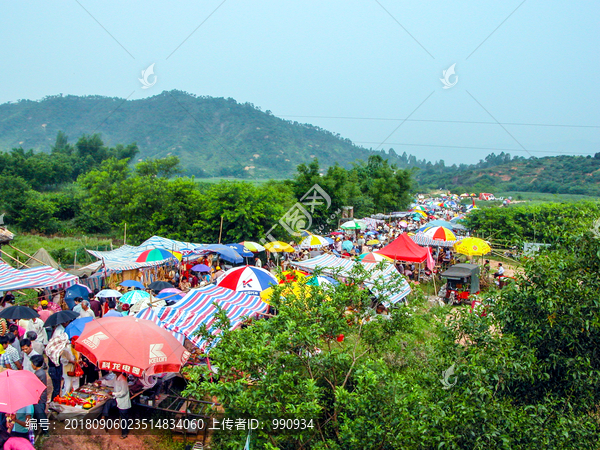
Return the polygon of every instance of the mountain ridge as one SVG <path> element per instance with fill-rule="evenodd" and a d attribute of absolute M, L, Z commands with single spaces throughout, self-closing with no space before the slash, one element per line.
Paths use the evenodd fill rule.
<path fill-rule="evenodd" d="M 63 131 L 73 141 L 83 134 L 100 133 L 106 145 L 136 142 L 140 149 L 140 159 L 151 157 L 179 156 L 186 174 L 200 176 L 272 177 L 281 178 L 292 176 L 298 164 L 309 162 L 317 156 L 323 168 L 337 163 L 348 168 L 356 159 L 366 159 L 375 152 L 353 144 L 350 140 L 315 126 L 282 119 L 249 103 L 239 103 L 233 99 L 197 96 L 180 91 L 165 91 L 155 96 L 136 100 L 126 100 L 113 97 L 60 95 L 46 97 L 40 101 L 24 100 L 0 105 L 0 148 L 7 150 L 17 147 L 48 152 L 58 132 Z"/>

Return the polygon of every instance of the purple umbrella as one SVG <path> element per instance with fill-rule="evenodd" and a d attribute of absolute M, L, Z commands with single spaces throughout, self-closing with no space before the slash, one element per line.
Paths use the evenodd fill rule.
<path fill-rule="evenodd" d="M 194 271 L 202 273 L 209 273 L 211 269 L 207 265 L 203 264 L 197 264 L 190 269 L 193 271 Z"/>

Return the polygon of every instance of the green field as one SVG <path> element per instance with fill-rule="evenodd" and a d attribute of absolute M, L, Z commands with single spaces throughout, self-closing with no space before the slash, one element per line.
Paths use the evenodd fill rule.
<path fill-rule="evenodd" d="M 262 184 L 271 181 L 283 181 L 283 179 L 261 178 L 247 178 L 225 177 L 212 177 L 210 178 L 196 178 L 195 180 L 200 184 L 204 183 L 208 183 L 213 184 L 225 181 L 229 181 L 246 182 L 258 185 L 258 184 Z"/>
<path fill-rule="evenodd" d="M 498 197 L 512 197 L 514 201 L 527 201 L 539 203 L 546 202 L 568 202 L 591 201 L 600 201 L 600 197 L 594 196 L 570 194 L 556 194 L 533 192 L 529 192 L 510 191 L 506 192 L 502 192 L 495 194 Z"/>

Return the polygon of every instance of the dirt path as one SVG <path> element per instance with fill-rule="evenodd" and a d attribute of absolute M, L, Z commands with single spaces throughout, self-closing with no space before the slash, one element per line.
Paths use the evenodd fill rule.
<path fill-rule="evenodd" d="M 165 435 L 150 435 L 136 434 L 135 430 L 131 432 L 126 439 L 121 439 L 120 431 L 112 430 L 107 431 L 101 430 L 95 430 L 93 434 L 68 434 L 64 429 L 60 429 L 58 425 L 56 430 L 51 430 L 51 436 L 47 438 L 39 438 L 36 444 L 36 449 L 51 450 L 167 450 L 185 449 L 186 442 L 177 442 Z M 188 440 L 187 444 L 193 446 L 194 440 Z M 182 436 L 176 436 L 178 439 Z"/>

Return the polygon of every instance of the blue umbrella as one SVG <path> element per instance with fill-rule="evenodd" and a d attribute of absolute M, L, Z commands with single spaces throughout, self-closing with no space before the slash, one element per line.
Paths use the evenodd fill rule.
<path fill-rule="evenodd" d="M 211 271 L 210 267 L 204 264 L 196 264 L 198 265 L 194 265 L 191 269 L 193 271 L 203 273 L 208 273 Z"/>
<path fill-rule="evenodd" d="M 442 226 L 451 230 L 455 228 L 455 224 L 452 223 L 445 220 L 440 219 L 436 219 L 427 223 L 426 226 L 431 227 Z"/>
<path fill-rule="evenodd" d="M 231 248 L 225 245 L 219 244 L 211 244 L 204 247 L 200 248 L 200 250 L 207 250 L 219 254 L 220 258 L 226 261 L 237 264 L 242 263 L 243 259 L 238 252 Z"/>
<path fill-rule="evenodd" d="M 88 287 L 80 284 L 75 284 L 66 289 L 64 299 L 70 309 L 73 309 L 75 306 L 74 298 L 80 297 L 84 299 L 88 299 L 88 295 L 91 291 Z"/>
<path fill-rule="evenodd" d="M 249 250 L 241 244 L 237 243 L 232 243 L 234 244 L 226 244 L 226 246 L 231 248 L 237 252 L 237 253 L 243 257 L 254 257 L 254 254 Z"/>
<path fill-rule="evenodd" d="M 85 299 L 87 299 L 89 293 L 91 292 L 90 289 L 85 286 L 78 284 L 76 284 L 66 289 L 65 294 L 65 300 L 68 299 L 73 299 L 77 297 L 81 297 Z"/>
<path fill-rule="evenodd" d="M 342 242 L 342 249 L 348 251 L 352 250 L 354 247 L 353 243 L 351 241 L 347 240 Z"/>
<path fill-rule="evenodd" d="M 170 304 L 176 303 L 177 302 L 183 298 L 183 295 L 165 292 L 163 293 L 159 293 L 156 297 L 164 300 Z"/>
<path fill-rule="evenodd" d="M 74 336 L 80 336 L 82 333 L 86 324 L 94 320 L 92 317 L 82 317 L 84 318 L 79 318 L 70 323 L 65 329 L 65 331 L 70 339 Z"/>
<path fill-rule="evenodd" d="M 145 286 L 140 282 L 136 280 L 126 280 L 122 282 L 121 281 L 120 285 L 126 287 L 132 287 L 141 289 L 145 289 Z"/>

